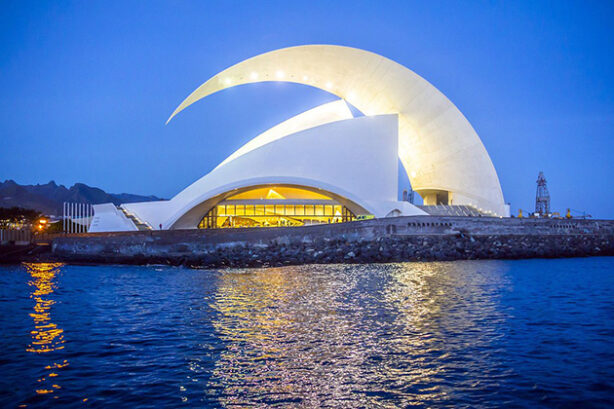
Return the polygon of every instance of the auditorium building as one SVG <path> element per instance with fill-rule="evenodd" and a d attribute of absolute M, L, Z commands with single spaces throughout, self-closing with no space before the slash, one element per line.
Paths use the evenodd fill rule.
<path fill-rule="evenodd" d="M 170 229 L 207 229 L 253 227 L 278 227 L 350 222 L 358 219 L 437 214 L 509 217 L 509 206 L 505 204 L 496 171 L 482 142 L 469 122 L 450 100 L 426 80 L 402 65 L 379 55 L 359 49 L 329 45 L 306 45 L 276 50 L 247 59 L 222 71 L 202 84 L 179 105 L 168 121 L 193 103 L 223 89 L 249 83 L 277 81 L 291 82 L 312 86 L 336 95 L 339 99 L 313 108 L 262 132 L 225 159 L 214 169 L 169 200 L 137 203 L 95 205 L 89 232 L 98 232 Z M 399 164 L 404 167 L 414 191 L 422 197 L 423 205 L 418 206 L 399 198 Z M 354 115 L 348 103 L 363 115 Z"/>

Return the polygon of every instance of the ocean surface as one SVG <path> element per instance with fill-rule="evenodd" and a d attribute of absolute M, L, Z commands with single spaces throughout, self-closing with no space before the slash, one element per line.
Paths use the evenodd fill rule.
<path fill-rule="evenodd" d="M 425 262 L 373 265 L 327 265 L 218 271 L 156 266 L 66 266 L 58 264 L 28 264 L 0 267 L 0 407 L 98 407 L 121 408 L 172 407 L 312 407 L 349 408 L 359 407 L 550 408 L 614 408 L 614 257 L 549 260 Z"/>

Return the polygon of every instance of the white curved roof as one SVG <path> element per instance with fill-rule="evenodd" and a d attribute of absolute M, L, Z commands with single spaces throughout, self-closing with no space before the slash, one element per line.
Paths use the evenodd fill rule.
<path fill-rule="evenodd" d="M 299 186 L 320 190 L 335 198 L 359 214 L 365 211 L 378 217 L 383 217 L 400 205 L 397 200 L 398 190 L 397 130 L 398 122 L 396 114 L 370 117 L 361 117 L 327 123 L 288 135 L 254 149 L 215 169 L 192 184 L 168 201 L 122 204 L 124 208 L 152 226 L 162 225 L 162 229 L 178 229 L 195 228 L 209 209 L 222 199 L 220 195 L 231 194 L 238 189 L 271 184 Z M 404 215 L 425 215 L 423 211 L 405 202 Z"/>
<path fill-rule="evenodd" d="M 196 101 L 223 89 L 243 84 L 270 81 L 283 81 L 310 85 L 330 92 L 348 101 L 366 115 L 399 114 L 399 157 L 407 172 L 413 188 L 420 193 L 435 190 L 452 192 L 452 204 L 469 204 L 505 216 L 505 206 L 498 178 L 489 156 L 475 131 L 465 117 L 445 96 L 426 80 L 400 64 L 374 53 L 354 48 L 329 45 L 307 45 L 271 51 L 243 61 L 217 74 L 200 86 L 180 104 L 170 117 L 169 121 L 179 112 Z"/>

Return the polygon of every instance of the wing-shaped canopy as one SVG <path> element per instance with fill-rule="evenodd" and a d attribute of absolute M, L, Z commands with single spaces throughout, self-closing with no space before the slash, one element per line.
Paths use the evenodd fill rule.
<path fill-rule="evenodd" d="M 276 125 L 252 139 L 228 157 L 215 168 L 219 167 L 247 153 L 264 145 L 275 141 L 289 135 L 311 128 L 328 123 L 346 119 L 351 119 L 353 115 L 344 100 L 337 100 L 332 102 L 321 105 L 299 114 L 291 118 Z"/>
<path fill-rule="evenodd" d="M 490 159 L 480 139 L 466 118 L 445 96 L 426 80 L 400 64 L 374 53 L 354 48 L 329 45 L 306 45 L 271 51 L 243 61 L 217 74 L 200 86 L 180 104 L 170 117 L 169 121 L 179 112 L 198 100 L 223 89 L 243 84 L 270 81 L 283 81 L 304 84 L 325 90 L 346 100 L 366 115 L 399 114 L 399 157 L 408 174 L 413 188 L 423 196 L 442 191 L 447 193 L 450 204 L 468 204 L 505 216 L 506 208 L 497 175 Z"/>

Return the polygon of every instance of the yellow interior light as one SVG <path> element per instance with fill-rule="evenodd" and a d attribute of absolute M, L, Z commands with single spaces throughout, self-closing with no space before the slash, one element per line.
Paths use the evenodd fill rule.
<path fill-rule="evenodd" d="M 270 188 L 267 194 L 266 199 L 284 199 L 286 198 L 274 190 Z"/>

